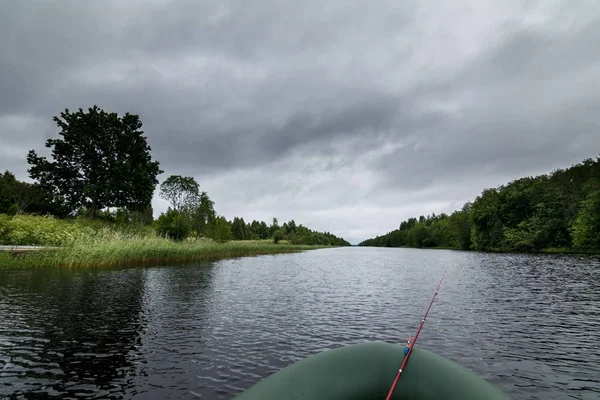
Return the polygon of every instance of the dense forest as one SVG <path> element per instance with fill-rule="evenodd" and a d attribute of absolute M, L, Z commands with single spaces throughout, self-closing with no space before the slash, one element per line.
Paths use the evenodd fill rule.
<path fill-rule="evenodd" d="M 153 218 L 151 200 L 159 182 L 157 176 L 164 172 L 159 167 L 159 162 L 153 159 L 138 115 L 127 113 L 121 116 L 94 106 L 85 111 L 81 108 L 73 113 L 67 110 L 52 118 L 60 129 L 59 138 L 48 139 L 45 146 L 51 149 L 52 160 L 40 156 L 33 149 L 27 154 L 28 172 L 34 183 L 20 182 L 10 170 L 0 174 L 0 214 L 15 215 L 20 214 L 45 215 L 63 219 L 81 218 L 103 221 L 110 224 L 136 226 L 152 226 L 158 235 L 181 241 L 190 237 L 196 240 L 202 236 L 218 241 L 271 239 L 276 243 L 284 239 L 294 244 L 348 246 L 349 242 L 330 233 L 314 231 L 291 220 L 280 225 L 276 217 L 268 224 L 263 221 L 246 222 L 240 216 L 229 220 L 216 213 L 214 203 L 193 177 L 169 176 L 159 185 L 160 197 L 169 201 L 170 207 L 156 219 Z"/>
<path fill-rule="evenodd" d="M 450 215 L 445 214 L 422 216 L 401 222 L 398 228 L 384 235 L 363 241 L 359 246 L 402 247 L 438 247 L 492 251 L 532 251 L 568 249 L 600 251 L 600 158 L 585 160 L 568 168 L 556 170 L 549 174 L 518 179 L 496 188 L 486 188 L 478 197 Z"/>

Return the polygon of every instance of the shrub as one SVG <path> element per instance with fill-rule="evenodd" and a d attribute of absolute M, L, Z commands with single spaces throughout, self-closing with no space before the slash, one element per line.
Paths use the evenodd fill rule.
<path fill-rule="evenodd" d="M 161 214 L 158 219 L 156 224 L 158 235 L 169 238 L 176 241 L 182 241 L 189 235 L 191 228 L 189 217 L 187 215 L 176 210 L 169 209 L 166 213 Z"/>
<path fill-rule="evenodd" d="M 232 231 L 230 226 L 227 220 L 223 216 L 218 216 L 209 223 L 207 231 L 210 238 L 220 243 L 223 243 L 232 239 Z"/>
<path fill-rule="evenodd" d="M 284 235 L 282 231 L 280 230 L 278 230 L 274 232 L 273 236 L 273 240 L 276 245 L 279 241 L 284 239 Z"/>
<path fill-rule="evenodd" d="M 17 215 L 11 218 L 5 215 L 0 220 L 0 243 L 10 245 L 28 245 L 51 246 L 67 246 L 76 239 L 83 236 L 89 236 L 94 234 L 93 229 L 76 223 L 75 221 L 70 221 L 60 220 L 53 217 L 48 217 Z"/>

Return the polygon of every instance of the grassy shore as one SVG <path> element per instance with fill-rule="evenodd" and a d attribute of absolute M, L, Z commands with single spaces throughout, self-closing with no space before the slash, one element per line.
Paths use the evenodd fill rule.
<path fill-rule="evenodd" d="M 86 221 L 66 221 L 42 217 L 20 216 L 9 219 L 0 216 L 0 244 L 17 245 L 58 246 L 63 248 L 56 250 L 39 250 L 16 255 L 0 251 L 0 266 L 47 267 L 87 267 L 133 265 L 153 265 L 255 255 L 295 252 L 319 248 L 318 246 L 293 245 L 283 241 L 276 244 L 271 240 L 215 242 L 209 239 L 189 240 L 177 242 L 157 236 L 150 227 L 118 227 L 100 223 L 91 224 Z"/>

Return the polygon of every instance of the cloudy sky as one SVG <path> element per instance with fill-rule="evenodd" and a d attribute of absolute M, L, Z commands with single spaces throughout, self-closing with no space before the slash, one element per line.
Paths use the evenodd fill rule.
<path fill-rule="evenodd" d="M 600 8 L 596 0 L 534 1 L 433 0 L 429 1 L 196 0 L 0 1 L 0 170 L 12 170 L 19 179 L 28 180 L 26 154 L 32 147 L 44 155 L 44 141 L 59 132 L 51 117 L 66 109 L 88 108 L 95 104 L 108 111 L 139 113 L 152 151 L 165 173 L 159 177 L 161 181 L 173 173 L 195 177 L 227 218 L 294 220 L 316 230 L 327 230 L 354 242 L 395 229 L 403 219 L 433 212 L 452 212 L 485 189 L 517 178 L 562 168 L 600 154 Z M 153 203 L 156 216 L 167 207 L 156 195 Z"/>

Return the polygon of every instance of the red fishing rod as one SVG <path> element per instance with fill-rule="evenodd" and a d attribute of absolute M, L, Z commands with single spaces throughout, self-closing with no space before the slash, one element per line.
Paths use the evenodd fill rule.
<path fill-rule="evenodd" d="M 428 308 L 423 318 L 420 323 L 413 342 L 411 344 L 411 337 L 408 338 L 407 346 L 405 350 L 405 356 L 402 363 L 400 368 L 398 371 L 391 387 L 385 400 L 390 400 L 390 399 L 399 379 L 406 364 L 411 353 L 413 347 L 417 340 L 422 327 L 433 304 L 434 300 L 437 295 L 440 288 L 446 272 L 445 270 L 436 290 L 432 298 Z"/>

